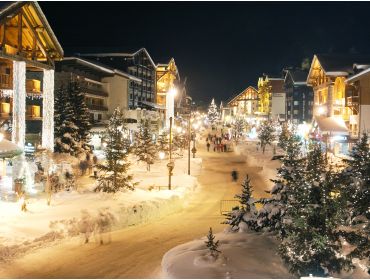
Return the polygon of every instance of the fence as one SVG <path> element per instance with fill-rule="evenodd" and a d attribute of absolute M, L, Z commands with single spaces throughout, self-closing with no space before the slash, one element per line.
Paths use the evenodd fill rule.
<path fill-rule="evenodd" d="M 240 202 L 237 200 L 221 200 L 220 203 L 220 211 L 221 215 L 231 212 L 233 208 L 238 207 L 240 207 Z"/>

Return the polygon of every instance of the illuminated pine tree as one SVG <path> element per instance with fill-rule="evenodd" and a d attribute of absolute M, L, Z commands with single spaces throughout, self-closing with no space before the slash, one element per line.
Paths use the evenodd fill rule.
<path fill-rule="evenodd" d="M 118 107 L 113 113 L 109 121 L 109 123 L 104 135 L 104 138 L 107 144 L 104 151 L 106 158 L 104 162 L 98 165 L 101 173 L 100 177 L 98 179 L 98 185 L 96 189 L 97 191 L 110 192 L 115 192 L 126 189 L 133 190 L 135 185 L 132 182 L 132 176 L 128 174 L 130 164 L 128 160 L 128 156 L 130 152 L 130 143 L 129 139 L 125 133 L 126 130 L 124 116 Z"/>
<path fill-rule="evenodd" d="M 287 123 L 283 123 L 283 125 L 281 127 L 281 131 L 279 135 L 279 139 L 278 143 L 279 147 L 281 147 L 284 151 L 286 148 L 287 142 L 292 133 L 289 129 Z"/>
<path fill-rule="evenodd" d="M 210 105 L 209 105 L 207 117 L 208 120 L 211 125 L 214 126 L 217 122 L 219 118 L 219 114 L 217 108 L 217 104 L 216 106 L 215 102 L 213 98 L 212 101 Z"/>
<path fill-rule="evenodd" d="M 275 134 L 275 129 L 273 123 L 270 121 L 264 121 L 266 122 L 262 123 L 258 136 L 263 153 L 265 152 L 265 149 L 267 145 L 271 145 L 272 143 L 275 139 L 276 138 L 274 132 Z"/>
<path fill-rule="evenodd" d="M 147 119 L 143 119 L 145 120 L 141 120 L 141 122 L 139 126 L 139 130 L 136 134 L 134 148 L 134 153 L 139 161 L 145 162 L 147 165 L 147 170 L 150 171 L 150 165 L 153 164 L 155 159 L 157 155 L 157 148 L 152 138 L 152 131 L 150 125 L 150 121 Z"/>

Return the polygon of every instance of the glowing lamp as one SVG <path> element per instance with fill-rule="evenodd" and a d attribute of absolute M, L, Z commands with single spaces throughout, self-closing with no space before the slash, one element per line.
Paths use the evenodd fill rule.
<path fill-rule="evenodd" d="M 4 138 L 4 135 L 0 133 L 0 140 L 1 142 Z"/>
<path fill-rule="evenodd" d="M 165 157 L 165 153 L 162 151 L 160 151 L 159 153 L 159 157 L 162 161 Z"/>
<path fill-rule="evenodd" d="M 169 94 L 172 96 L 176 96 L 177 92 L 177 89 L 176 88 L 172 88 L 171 90 L 170 88 Z"/>

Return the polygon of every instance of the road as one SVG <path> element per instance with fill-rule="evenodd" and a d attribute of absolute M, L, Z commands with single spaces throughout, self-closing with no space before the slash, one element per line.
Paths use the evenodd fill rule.
<path fill-rule="evenodd" d="M 265 182 L 257 172 L 258 168 L 249 166 L 233 153 L 223 153 L 207 152 L 200 147 L 198 155 L 203 158 L 203 169 L 198 179 L 201 186 L 195 194 L 191 196 L 185 209 L 156 221 L 115 231 L 111 233 L 112 243 L 105 245 L 100 245 L 96 243 L 82 244 L 81 240 L 72 239 L 55 245 L 34 251 L 10 263 L 2 264 L 0 268 L 0 277 L 5 278 L 159 278 L 161 259 L 165 252 L 178 245 L 205 236 L 211 226 L 214 232 L 221 232 L 226 226 L 220 223 L 225 219 L 220 214 L 220 199 L 233 199 L 234 194 L 240 192 L 240 183 L 232 183 L 230 173 L 233 168 L 250 175 L 253 185 L 256 186 L 255 193 L 260 197 L 266 187 Z"/>

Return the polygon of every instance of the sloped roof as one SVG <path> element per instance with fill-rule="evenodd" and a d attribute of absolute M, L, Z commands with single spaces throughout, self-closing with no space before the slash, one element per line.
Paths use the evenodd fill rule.
<path fill-rule="evenodd" d="M 142 51 L 147 55 L 153 67 L 157 67 L 156 66 L 154 62 L 146 49 L 147 48 L 141 48 L 135 52 L 131 53 L 124 52 L 100 53 L 91 53 L 79 54 L 77 55 L 84 57 L 82 56 L 103 57 L 132 57 L 136 55 Z"/>
<path fill-rule="evenodd" d="M 317 116 L 313 118 L 316 122 L 322 134 L 343 135 L 348 135 L 348 129 L 345 124 L 344 121 L 335 117 L 325 117 Z"/>
<path fill-rule="evenodd" d="M 347 72 L 348 74 L 353 73 L 353 68 L 354 64 L 370 64 L 370 55 L 348 54 L 317 54 L 316 56 L 325 72 Z"/>
<path fill-rule="evenodd" d="M 308 75 L 308 71 L 303 71 L 305 70 L 296 69 L 298 70 L 287 70 L 287 74 L 285 75 L 289 75 L 291 78 L 294 84 L 306 84 L 307 77 Z"/>
<path fill-rule="evenodd" d="M 45 43 L 53 47 L 59 54 L 60 58 L 64 56 L 64 52 L 61 46 L 49 24 L 39 4 L 35 1 L 11 1 L 7 2 L 0 2 L 0 21 L 10 16 L 13 16 L 19 9 L 23 8 L 23 13 L 30 15 L 34 15 L 35 11 L 38 17 L 33 17 L 34 25 L 37 26 L 41 26 L 45 28 L 40 31 L 42 39 L 45 40 Z"/>
<path fill-rule="evenodd" d="M 259 92 L 252 86 L 248 86 L 248 87 L 244 89 L 244 90 L 237 94 L 236 94 L 230 98 L 229 99 L 227 102 L 227 104 L 229 104 L 234 101 L 234 100 L 245 92 L 249 89 L 251 89 L 257 93 Z"/>

